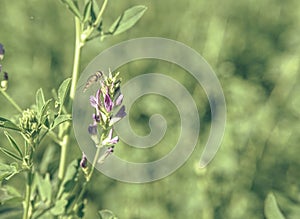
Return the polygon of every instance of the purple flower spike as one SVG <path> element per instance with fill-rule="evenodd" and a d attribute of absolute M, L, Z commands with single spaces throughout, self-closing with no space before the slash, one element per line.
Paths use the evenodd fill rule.
<path fill-rule="evenodd" d="M 106 93 L 104 100 L 104 105 L 107 112 L 110 112 L 111 111 L 113 107 L 113 103 L 109 95 L 107 94 Z"/>

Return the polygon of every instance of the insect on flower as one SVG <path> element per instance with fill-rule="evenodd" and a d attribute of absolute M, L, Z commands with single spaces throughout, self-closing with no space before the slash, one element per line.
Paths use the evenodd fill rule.
<path fill-rule="evenodd" d="M 103 72 L 101 71 L 97 71 L 96 73 L 92 75 L 88 78 L 86 83 L 83 89 L 83 92 L 87 92 L 85 91 L 93 84 L 102 79 L 103 79 Z"/>

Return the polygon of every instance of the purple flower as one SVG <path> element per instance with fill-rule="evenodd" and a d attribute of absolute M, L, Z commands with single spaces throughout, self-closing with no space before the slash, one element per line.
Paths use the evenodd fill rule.
<path fill-rule="evenodd" d="M 89 125 L 88 130 L 89 134 L 91 135 L 91 139 L 93 140 L 97 147 L 98 144 L 99 146 L 99 140 L 98 135 L 97 124 L 93 124 L 95 125 Z"/>
<path fill-rule="evenodd" d="M 88 130 L 89 134 L 92 135 L 97 135 L 98 133 L 97 129 L 97 125 L 95 124 L 93 125 L 89 125 Z"/>
<path fill-rule="evenodd" d="M 80 164 L 81 168 L 85 169 L 87 166 L 87 158 L 85 154 L 86 153 L 82 153 L 82 160 L 81 158 Z"/>
<path fill-rule="evenodd" d="M 125 111 L 125 106 L 123 105 L 117 113 L 116 115 L 111 118 L 109 125 L 111 126 L 122 119 L 124 117 L 127 115 Z"/>
<path fill-rule="evenodd" d="M 103 147 L 105 145 L 113 145 L 117 143 L 118 143 L 119 139 L 119 138 L 118 136 L 112 137 L 113 135 L 113 129 L 114 128 L 110 129 L 109 133 L 106 139 L 105 138 L 102 142 Z"/>
<path fill-rule="evenodd" d="M 118 106 L 122 104 L 123 99 L 123 95 L 121 92 L 117 98 L 116 97 L 115 105 Z"/>
<path fill-rule="evenodd" d="M 110 146 L 112 147 L 109 147 L 103 155 L 98 159 L 98 163 L 102 164 L 103 162 L 104 164 L 105 159 L 111 154 L 112 154 L 114 150 L 114 146 Z"/>
<path fill-rule="evenodd" d="M 107 112 L 110 112 L 112 110 L 113 106 L 113 102 L 108 94 L 105 94 L 104 101 L 104 105 Z"/>
<path fill-rule="evenodd" d="M 99 114 L 99 108 L 101 105 L 101 101 L 99 101 L 100 99 L 101 90 L 99 88 L 98 91 L 97 91 L 95 96 L 90 96 L 90 102 L 91 106 L 95 108 L 97 112 L 98 116 Z"/>
<path fill-rule="evenodd" d="M 100 121 L 100 116 L 96 114 L 93 114 L 93 118 L 94 122 L 99 123 Z"/>

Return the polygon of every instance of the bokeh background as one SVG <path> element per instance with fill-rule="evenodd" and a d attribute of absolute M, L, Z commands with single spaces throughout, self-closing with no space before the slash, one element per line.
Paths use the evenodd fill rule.
<path fill-rule="evenodd" d="M 199 169 L 198 162 L 210 129 L 210 109 L 204 91 L 187 72 L 169 63 L 153 60 L 147 60 L 134 62 L 120 68 L 124 82 L 135 76 L 149 72 L 162 72 L 173 77 L 186 87 L 196 102 L 201 120 L 201 127 L 198 144 L 190 159 L 174 173 L 165 179 L 145 184 L 127 184 L 110 179 L 100 173 L 96 173 L 87 193 L 88 201 L 85 218 L 97 218 L 97 209 L 110 209 L 121 219 L 180 218 L 230 218 L 234 219 L 247 218 L 264 218 L 264 200 L 270 191 L 274 192 L 281 210 L 287 218 L 300 218 L 300 164 L 299 157 L 300 125 L 299 121 L 300 113 L 299 55 L 300 51 L 300 2 L 296 0 L 279 1 L 275 0 L 216 1 L 193 0 L 183 1 L 116 0 L 110 1 L 105 15 L 104 26 L 109 26 L 122 11 L 136 4 L 145 4 L 149 9 L 135 27 L 127 32 L 104 41 L 96 40 L 88 44 L 83 50 L 81 66 L 82 70 L 102 50 L 124 40 L 140 37 L 150 36 L 165 37 L 182 42 L 198 51 L 211 65 L 218 77 L 223 88 L 227 106 L 227 123 L 221 147 L 213 161 L 204 169 Z M 74 28 L 72 15 L 59 0 L 29 0 L 25 1 L 11 0 L 0 0 L 0 42 L 5 46 L 6 52 L 5 59 L 1 62 L 10 79 L 8 93 L 25 109 L 35 102 L 35 91 L 42 86 L 46 95 L 50 99 L 52 87 L 57 89 L 62 80 L 71 76 L 73 54 Z M 154 160 L 162 156 L 172 149 L 179 132 L 180 124 L 175 106 L 163 98 L 149 95 L 140 99 L 130 111 L 130 119 L 134 130 L 141 135 L 149 133 L 148 121 L 152 114 L 160 112 L 168 122 L 169 130 L 162 142 L 152 149 L 140 151 L 129 147 L 124 143 L 119 144 L 116 153 L 129 161 L 145 161 Z M 17 113 L 0 95 L 0 115 L 8 119 Z M 59 147 L 51 142 L 38 149 L 37 162 L 41 161 L 46 148 L 53 148 L 54 153 L 50 159 L 58 160 Z M 81 153 L 74 137 L 69 159 L 80 157 Z M 12 182 L 22 188 L 23 178 L 14 178 Z M 1 131 L 0 145 L 7 144 Z M 1 162 L 10 162 L 7 158 L 1 156 Z"/>

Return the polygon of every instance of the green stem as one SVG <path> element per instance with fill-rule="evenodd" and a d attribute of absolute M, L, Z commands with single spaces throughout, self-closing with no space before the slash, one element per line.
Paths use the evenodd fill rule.
<path fill-rule="evenodd" d="M 102 17 L 107 5 L 108 1 L 109 0 L 104 0 L 104 1 L 97 17 L 94 23 L 93 24 L 94 27 L 97 27 L 98 26 L 100 22 Z"/>
<path fill-rule="evenodd" d="M 76 86 L 79 73 L 79 69 L 80 59 L 81 49 L 83 45 L 80 38 L 81 36 L 81 25 L 80 21 L 76 16 L 75 18 L 75 48 L 73 64 L 72 80 L 71 84 L 70 95 L 71 102 L 72 102 L 75 96 Z"/>
<path fill-rule="evenodd" d="M 74 57 L 73 66 L 72 79 L 69 97 L 70 97 L 70 100 L 68 109 L 71 110 L 73 100 L 74 100 L 76 88 L 77 81 L 79 73 L 79 69 L 80 59 L 81 49 L 83 45 L 83 44 L 80 39 L 81 31 L 81 25 L 80 21 L 76 16 L 75 21 L 75 46 Z M 69 136 L 71 128 L 71 124 L 70 122 L 66 128 L 67 131 L 63 138 L 61 145 L 61 151 L 59 167 L 58 176 L 59 179 L 62 180 L 64 176 L 66 167 L 67 158 L 68 150 Z"/>
<path fill-rule="evenodd" d="M 93 174 L 95 167 L 97 161 L 99 157 L 100 151 L 102 147 L 97 147 L 97 149 L 92 165 L 91 170 L 89 174 L 86 179 L 87 182 L 89 182 Z"/>
<path fill-rule="evenodd" d="M 100 151 L 102 147 L 102 146 L 98 147 L 97 146 L 97 150 L 92 164 L 91 170 L 87 177 L 86 176 L 86 180 L 83 184 L 79 194 L 76 199 L 77 199 L 77 200 L 74 205 L 73 210 L 76 211 L 76 208 L 79 206 L 77 205 L 79 200 L 81 200 L 87 188 L 88 183 L 90 180 L 93 174 L 95 167 L 97 161 L 100 153 Z"/>
<path fill-rule="evenodd" d="M 100 10 L 95 21 L 92 25 L 88 26 L 81 36 L 81 40 L 82 42 L 86 42 L 92 39 L 89 38 L 91 34 L 92 34 L 95 29 L 96 28 L 98 27 L 100 23 L 104 12 L 108 3 L 108 0 L 104 0 L 104 1 Z"/>
<path fill-rule="evenodd" d="M 30 200 L 32 189 L 33 173 L 32 168 L 31 166 L 27 173 L 27 179 L 26 190 L 25 199 L 23 203 L 24 207 L 23 219 L 27 219 L 31 218 L 31 210 L 32 212 Z"/>
<path fill-rule="evenodd" d="M 17 104 L 4 90 L 0 88 L 0 90 L 1 92 L 8 101 L 21 113 L 22 113 L 22 110 Z"/>

